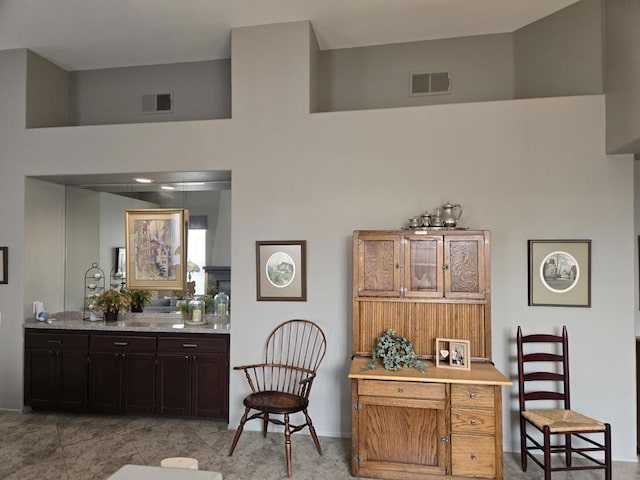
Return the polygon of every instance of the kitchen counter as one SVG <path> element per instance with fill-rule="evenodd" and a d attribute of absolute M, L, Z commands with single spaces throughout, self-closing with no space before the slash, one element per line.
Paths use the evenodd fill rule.
<path fill-rule="evenodd" d="M 52 329 L 90 331 L 115 331 L 148 332 L 162 332 L 191 334 L 196 333 L 219 334 L 230 334 L 230 327 L 220 326 L 214 322 L 214 315 L 205 315 L 205 323 L 201 325 L 188 325 L 184 323 L 180 315 L 176 313 L 163 314 L 159 313 L 121 313 L 117 322 L 94 321 L 82 320 L 82 312 L 62 312 L 52 315 L 48 321 L 39 321 L 32 318 L 26 319 L 24 323 L 24 329 Z"/>

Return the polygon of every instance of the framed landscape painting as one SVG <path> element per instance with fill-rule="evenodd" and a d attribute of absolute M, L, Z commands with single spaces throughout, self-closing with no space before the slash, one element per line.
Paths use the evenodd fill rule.
<path fill-rule="evenodd" d="M 306 241 L 256 241 L 257 301 L 306 301 Z"/>
<path fill-rule="evenodd" d="M 590 285 L 591 240 L 529 240 L 528 244 L 529 256 L 528 268 L 529 272 L 529 306 L 538 306 L 591 307 Z"/>
<path fill-rule="evenodd" d="M 131 209 L 125 211 L 126 261 L 126 281 L 127 289 L 176 290 L 184 290 L 186 285 L 186 275 L 185 264 L 187 244 L 186 239 L 188 228 L 188 209 Z"/>

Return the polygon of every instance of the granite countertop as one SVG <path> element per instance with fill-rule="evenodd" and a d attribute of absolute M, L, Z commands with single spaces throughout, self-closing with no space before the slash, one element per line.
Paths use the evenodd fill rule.
<path fill-rule="evenodd" d="M 103 331 L 165 332 L 190 334 L 191 333 L 230 334 L 229 323 L 225 326 L 214 322 L 214 315 L 205 315 L 205 323 L 201 325 L 188 325 L 184 323 L 180 314 L 176 313 L 165 314 L 161 313 L 121 313 L 117 322 L 91 321 L 82 319 L 82 312 L 61 312 L 51 315 L 48 321 L 39 321 L 32 318 L 25 319 L 24 329 L 57 329 Z"/>

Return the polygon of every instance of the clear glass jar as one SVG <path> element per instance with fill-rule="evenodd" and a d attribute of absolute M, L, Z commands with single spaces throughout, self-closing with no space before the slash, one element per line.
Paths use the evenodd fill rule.
<path fill-rule="evenodd" d="M 229 296 L 221 290 L 219 293 L 214 296 L 213 303 L 213 308 L 214 308 L 213 312 L 215 316 L 221 317 L 229 315 Z"/>
<path fill-rule="evenodd" d="M 197 297 L 189 302 L 189 311 L 190 321 L 196 323 L 204 321 L 204 311 L 205 305 L 204 301 Z"/>

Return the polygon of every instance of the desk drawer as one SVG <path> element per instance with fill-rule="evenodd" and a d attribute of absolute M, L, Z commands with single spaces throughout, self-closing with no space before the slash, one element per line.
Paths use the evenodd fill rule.
<path fill-rule="evenodd" d="M 491 436 L 452 435 L 452 474 L 462 476 L 495 478 L 496 466 L 495 438 Z"/>
<path fill-rule="evenodd" d="M 451 403 L 452 407 L 460 406 L 464 407 L 493 408 L 495 407 L 495 387 L 488 385 L 452 384 L 451 389 Z"/>
<path fill-rule="evenodd" d="M 360 380 L 358 383 L 358 394 L 368 396 L 383 396 L 397 398 L 410 398 L 419 399 L 442 400 L 446 399 L 445 384 L 433 383 L 407 382 L 399 381 L 367 380 Z"/>
<path fill-rule="evenodd" d="M 151 353 L 155 352 L 156 344 L 156 337 L 134 336 L 97 335 L 96 335 L 92 335 L 91 340 L 91 351 L 115 352 L 134 351 L 144 353 L 150 352 Z"/>
<path fill-rule="evenodd" d="M 493 411 L 468 409 L 453 408 L 451 412 L 451 432 L 456 433 L 482 434 L 495 435 L 495 416 Z"/>

